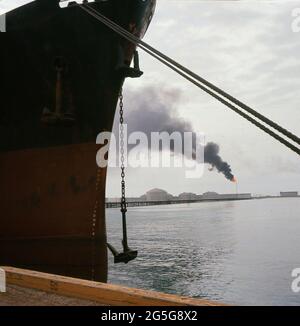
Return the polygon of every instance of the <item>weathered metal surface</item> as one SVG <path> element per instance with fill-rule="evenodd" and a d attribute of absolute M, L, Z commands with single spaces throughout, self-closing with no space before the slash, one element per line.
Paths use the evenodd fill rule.
<path fill-rule="evenodd" d="M 97 168 L 95 159 L 96 155 L 96 144 L 80 144 L 65 146 L 0 153 L 0 168 L 1 218 L 0 239 L 59 237 L 80 237 L 91 236 L 91 224 L 96 202 L 98 202 L 98 230 L 97 235 L 102 237 L 101 231 L 105 226 L 104 217 L 104 204 L 103 199 L 105 188 L 106 169 L 100 169 L 100 185 L 97 193 L 96 186 Z"/>
<path fill-rule="evenodd" d="M 85 238 L 52 238 L 54 239 L 33 240 L 25 239 L 27 240 L 0 241 L 0 250 L 1 262 L 7 265 L 36 270 L 62 275 L 105 282 L 107 277 L 107 252 L 105 244 L 101 240 Z"/>
<path fill-rule="evenodd" d="M 0 134 L 0 263 L 17 266 L 38 266 L 39 270 L 76 275 L 76 268 L 72 270 L 74 264 L 81 265 L 85 271 L 81 270 L 78 276 L 107 281 L 107 262 L 105 216 L 105 191 L 106 169 L 96 169 L 96 136 L 99 132 L 111 130 L 120 88 L 125 78 L 115 70 L 118 59 L 118 50 L 121 46 L 126 64 L 130 64 L 135 46 L 123 40 L 77 7 L 62 9 L 58 8 L 58 0 L 37 0 L 7 14 L 7 32 L 1 34 L 0 64 L 1 68 L 0 90 L 1 95 Z M 124 27 L 141 35 L 148 24 L 154 1 L 116 0 L 93 3 L 94 7 Z M 88 276 L 92 269 L 98 275 Z M 76 258 L 75 247 L 80 253 Z M 81 239 L 84 243 L 80 249 Z"/>

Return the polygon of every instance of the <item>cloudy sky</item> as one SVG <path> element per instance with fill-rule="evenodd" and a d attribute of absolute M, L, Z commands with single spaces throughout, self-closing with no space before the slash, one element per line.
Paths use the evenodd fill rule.
<path fill-rule="evenodd" d="M 156 14 L 144 40 L 202 76 L 298 135 L 300 135 L 300 33 L 292 32 L 292 10 L 300 6 L 300 1 L 234 1 L 158 0 Z M 163 109 L 192 125 L 194 130 L 205 133 L 207 140 L 218 143 L 221 148 L 221 156 L 228 162 L 239 181 L 238 186 L 240 192 L 265 193 L 277 193 L 281 190 L 300 190 L 300 161 L 298 156 L 256 128 L 150 57 L 146 54 L 141 53 L 141 67 L 145 74 L 140 80 L 127 80 L 125 91 L 125 104 L 128 117 L 133 117 L 133 112 L 144 110 L 152 110 L 151 105 L 161 105 Z M 199 193 L 210 190 L 221 192 L 235 192 L 235 186 L 218 173 L 207 169 L 201 179 L 186 179 L 182 168 L 144 169 L 128 169 L 128 195 L 133 196 L 139 195 L 154 187 L 162 188 L 173 194 L 189 191 Z M 107 196 L 117 196 L 119 192 L 119 170 L 110 169 L 108 177 Z M 1 9 L 30 1 L 0 0 Z"/>

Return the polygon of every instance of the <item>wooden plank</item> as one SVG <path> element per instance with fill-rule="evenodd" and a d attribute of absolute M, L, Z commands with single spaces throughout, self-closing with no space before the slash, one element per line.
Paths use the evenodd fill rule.
<path fill-rule="evenodd" d="M 72 297 L 64 296 L 39 290 L 26 288 L 13 285 L 8 285 L 6 293 L 0 293 L 0 307 L 5 306 L 102 306 L 101 304 L 93 301 L 80 299 Z"/>
<path fill-rule="evenodd" d="M 202 300 L 145 290 L 130 288 L 111 284 L 107 284 L 84 280 L 61 276 L 10 267 L 1 267 L 6 273 L 7 285 L 14 285 L 26 288 L 34 289 L 65 296 L 97 302 L 103 305 L 114 306 L 214 306 L 223 305 L 216 302 L 212 302 L 207 300 Z"/>

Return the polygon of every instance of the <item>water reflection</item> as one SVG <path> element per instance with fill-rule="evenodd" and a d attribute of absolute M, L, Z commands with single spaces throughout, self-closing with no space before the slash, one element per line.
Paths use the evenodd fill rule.
<path fill-rule="evenodd" d="M 127 266 L 114 266 L 110 258 L 109 280 L 113 282 L 172 293 L 179 293 L 183 295 L 191 295 L 197 297 L 206 297 L 210 289 L 203 285 L 209 279 L 213 280 L 221 278 L 224 274 L 224 266 L 221 262 L 232 254 L 234 245 L 234 227 L 232 223 L 228 223 L 229 215 L 227 221 L 219 217 L 220 213 L 224 214 L 224 208 L 214 204 L 216 213 L 214 217 L 208 216 L 205 209 L 196 211 L 194 206 L 182 205 L 146 208 L 131 209 L 129 213 L 129 226 L 130 246 L 139 250 L 139 258 Z M 109 210 L 108 215 L 108 231 L 110 242 L 118 243 L 121 232 L 118 210 Z M 196 218 L 206 219 L 205 227 L 201 227 Z M 232 281 L 229 277 L 225 282 L 228 286 Z M 218 299 L 220 295 L 215 293 L 214 299 Z M 225 209 L 225 219 L 227 214 Z"/>
<path fill-rule="evenodd" d="M 109 282 L 178 294 L 223 301 L 227 303 L 248 304 L 296 304 L 300 305 L 300 296 L 291 292 L 291 272 L 293 268 L 300 267 L 299 255 L 300 247 L 300 222 L 299 218 L 300 199 L 272 199 L 237 202 L 202 203 L 197 204 L 139 208 L 130 209 L 128 213 L 129 246 L 140 251 L 138 259 L 127 265 L 114 265 L 109 257 Z M 120 246 L 121 226 L 119 209 L 112 209 L 107 211 L 108 238 L 111 243 Z"/>

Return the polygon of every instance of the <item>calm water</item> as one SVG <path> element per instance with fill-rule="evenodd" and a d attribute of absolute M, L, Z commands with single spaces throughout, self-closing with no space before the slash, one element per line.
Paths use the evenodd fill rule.
<path fill-rule="evenodd" d="M 138 208 L 130 208 L 128 214 L 129 236 L 129 246 L 140 251 L 138 259 L 128 264 L 114 265 L 110 256 L 109 271 L 109 281 L 113 283 L 154 290 L 222 301 L 228 303 L 274 305 L 300 305 L 300 293 L 294 294 L 291 290 L 291 271 L 300 266 L 300 198 L 288 198 L 286 199 L 270 199 L 230 202 L 199 203 L 195 204 Z M 107 211 L 108 236 L 111 243 L 120 248 L 121 224 L 119 209 L 111 209 Z"/>

